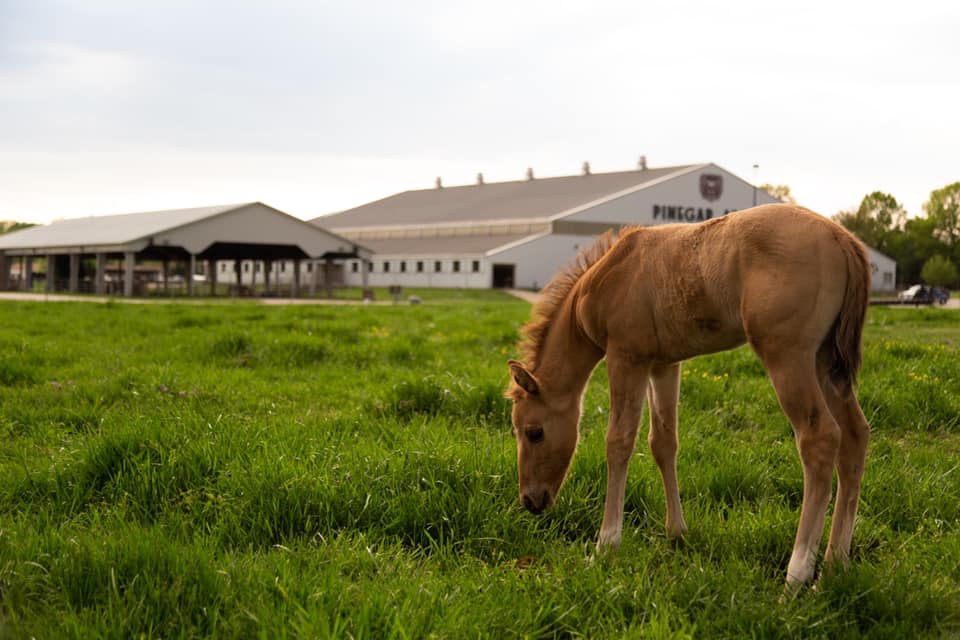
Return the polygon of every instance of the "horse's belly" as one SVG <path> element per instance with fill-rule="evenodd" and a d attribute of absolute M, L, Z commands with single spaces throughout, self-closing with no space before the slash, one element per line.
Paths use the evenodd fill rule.
<path fill-rule="evenodd" d="M 704 318 L 696 318 L 689 322 L 682 322 L 675 326 L 672 331 L 660 331 L 660 348 L 663 360 L 676 362 L 701 355 L 733 349 L 745 343 L 746 338 L 742 325 L 738 323 L 734 325 L 716 320 Z"/>

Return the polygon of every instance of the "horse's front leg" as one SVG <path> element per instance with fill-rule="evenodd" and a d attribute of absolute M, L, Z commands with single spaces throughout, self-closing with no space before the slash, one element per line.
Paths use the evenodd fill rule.
<path fill-rule="evenodd" d="M 645 396 L 650 374 L 650 365 L 633 363 L 629 357 L 620 357 L 615 353 L 607 353 L 607 366 L 611 400 L 610 417 L 606 435 L 606 454 L 608 469 L 607 490 L 602 524 L 596 549 L 610 548 L 615 549 L 619 547 L 622 537 L 625 491 L 628 467 L 634 449 Z"/>

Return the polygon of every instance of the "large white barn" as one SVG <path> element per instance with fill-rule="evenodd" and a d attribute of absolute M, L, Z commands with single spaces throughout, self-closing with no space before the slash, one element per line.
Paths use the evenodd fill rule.
<path fill-rule="evenodd" d="M 540 288 L 583 247 L 588 246 L 601 232 L 627 224 L 655 225 L 670 223 L 695 223 L 759 204 L 779 202 L 776 198 L 713 163 L 648 169 L 643 159 L 635 170 L 609 173 L 593 173 L 585 162 L 580 175 L 537 179 L 529 168 L 525 180 L 487 184 L 480 173 L 475 185 L 444 187 L 439 178 L 434 189 L 407 191 L 339 213 L 317 218 L 310 222 L 368 247 L 375 254 L 369 266 L 356 259 L 345 262 L 344 283 L 358 287 L 365 276 L 371 286 L 488 288 L 493 287 Z M 875 289 L 894 289 L 896 264 L 889 258 L 870 249 Z"/>

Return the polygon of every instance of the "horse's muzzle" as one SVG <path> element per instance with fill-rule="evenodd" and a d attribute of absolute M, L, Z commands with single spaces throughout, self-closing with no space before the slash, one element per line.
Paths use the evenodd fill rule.
<path fill-rule="evenodd" d="M 530 512 L 536 515 L 541 513 L 551 506 L 552 503 L 549 491 L 544 490 L 541 496 L 537 497 L 532 497 L 528 494 L 524 494 L 522 497 L 523 506 Z"/>

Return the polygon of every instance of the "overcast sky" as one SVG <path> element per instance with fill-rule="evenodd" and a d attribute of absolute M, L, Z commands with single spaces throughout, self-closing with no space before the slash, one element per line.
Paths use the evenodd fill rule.
<path fill-rule="evenodd" d="M 0 0 L 0 218 L 44 222 L 59 218 L 260 200 L 305 219 L 362 204 L 403 190 L 432 187 L 437 175 L 448 185 L 472 183 L 479 171 L 490 181 L 522 179 L 528 165 L 540 176 L 576 174 L 585 159 L 597 171 L 629 170 L 645 154 L 651 167 L 712 161 L 750 181 L 788 184 L 800 202 L 827 215 L 855 206 L 871 190 L 890 192 L 916 215 L 930 192 L 960 178 L 960 1 L 905 2 L 690 2 L 485 0 L 481 2 L 233 0 Z"/>

